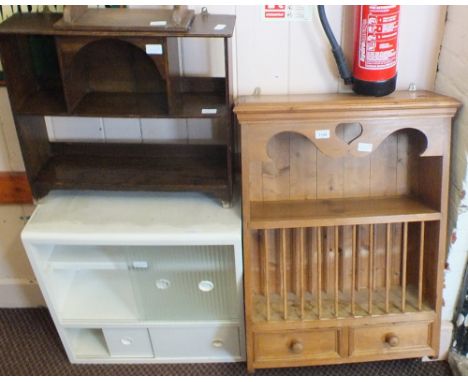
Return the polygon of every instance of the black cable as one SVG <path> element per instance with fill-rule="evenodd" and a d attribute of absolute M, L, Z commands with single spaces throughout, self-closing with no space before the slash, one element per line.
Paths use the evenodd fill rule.
<path fill-rule="evenodd" d="M 352 73 L 347 65 L 345 57 L 341 47 L 338 43 L 332 31 L 326 16 L 324 5 L 318 5 L 317 7 L 320 20 L 325 33 L 329 41 L 332 48 L 332 52 L 336 62 L 341 78 L 344 80 L 345 84 L 350 84 L 353 82 L 353 78 Z"/>

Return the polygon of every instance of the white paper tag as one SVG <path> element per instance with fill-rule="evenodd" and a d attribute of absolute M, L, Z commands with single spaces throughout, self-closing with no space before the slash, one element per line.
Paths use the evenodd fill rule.
<path fill-rule="evenodd" d="M 226 25 L 224 24 L 217 24 L 214 28 L 214 30 L 218 30 L 216 31 L 222 30 L 226 28 Z"/>
<path fill-rule="evenodd" d="M 148 54 L 159 55 L 163 54 L 163 48 L 161 44 L 146 44 L 145 49 L 146 47 L 146 53 Z"/>
<path fill-rule="evenodd" d="M 215 109 L 205 109 L 205 108 L 201 110 L 201 113 L 204 114 L 215 114 L 217 113 L 217 109 L 213 108 Z"/>
<path fill-rule="evenodd" d="M 158 27 L 161 26 L 165 26 L 167 25 L 167 21 L 151 21 L 150 24 L 150 26 Z"/>
<path fill-rule="evenodd" d="M 360 152 L 372 152 L 373 148 L 373 144 L 371 143 L 358 143 L 358 148 L 356 149 Z"/>
<path fill-rule="evenodd" d="M 315 139 L 329 139 L 330 137 L 330 130 L 326 129 L 327 130 L 316 130 L 315 133 Z"/>
<path fill-rule="evenodd" d="M 132 264 L 133 268 L 136 269 L 146 269 L 148 268 L 148 264 L 147 261 L 133 261 Z"/>

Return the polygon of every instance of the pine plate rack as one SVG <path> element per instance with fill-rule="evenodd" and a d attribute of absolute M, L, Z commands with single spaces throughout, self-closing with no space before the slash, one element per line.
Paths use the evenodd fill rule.
<path fill-rule="evenodd" d="M 446 253 L 446 236 L 451 120 L 460 104 L 456 100 L 425 91 L 395 93 L 385 98 L 367 98 L 351 94 L 304 96 L 257 96 L 241 98 L 234 109 L 241 126 L 244 257 L 247 351 L 248 369 L 354 362 L 438 355 L 444 262 Z"/>

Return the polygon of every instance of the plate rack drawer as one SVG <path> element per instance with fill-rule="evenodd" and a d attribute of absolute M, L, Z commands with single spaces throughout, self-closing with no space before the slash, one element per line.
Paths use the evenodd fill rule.
<path fill-rule="evenodd" d="M 263 332 L 255 333 L 254 348 L 254 356 L 255 362 L 262 362 L 279 361 L 285 364 L 291 363 L 291 365 L 305 361 L 310 361 L 322 359 L 339 359 L 343 353 L 345 343 L 343 340 L 343 335 L 340 329 L 331 328 L 331 329 L 298 330 L 278 332 Z"/>
<path fill-rule="evenodd" d="M 108 350 L 112 357 L 152 357 L 154 356 L 150 339 L 147 329 L 127 329 L 105 328 L 103 331 Z"/>
<path fill-rule="evenodd" d="M 240 334 L 239 327 L 234 325 L 222 325 L 197 327 L 186 325 L 177 325 L 179 326 L 150 328 L 149 331 L 157 359 L 173 360 L 188 359 L 194 360 L 227 361 L 235 359 L 240 359 L 241 355 L 240 346 Z"/>
<path fill-rule="evenodd" d="M 421 322 L 401 323 L 380 325 L 376 326 L 372 325 L 353 328 L 350 329 L 349 344 L 350 356 L 366 356 L 408 352 L 422 352 L 426 354 L 431 353 L 431 344 L 432 322 L 425 321 Z"/>

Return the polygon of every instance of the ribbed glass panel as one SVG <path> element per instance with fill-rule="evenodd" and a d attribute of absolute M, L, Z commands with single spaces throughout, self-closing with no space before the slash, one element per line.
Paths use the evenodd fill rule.
<path fill-rule="evenodd" d="M 129 266 L 134 293 L 141 315 L 141 320 L 174 320 L 179 321 L 236 319 L 238 314 L 235 274 L 234 253 L 232 246 L 168 246 L 166 247 L 136 247 L 128 248 Z"/>

